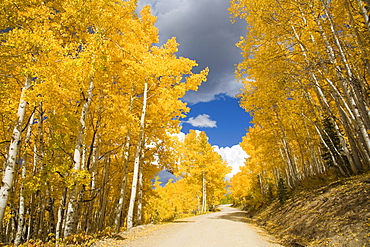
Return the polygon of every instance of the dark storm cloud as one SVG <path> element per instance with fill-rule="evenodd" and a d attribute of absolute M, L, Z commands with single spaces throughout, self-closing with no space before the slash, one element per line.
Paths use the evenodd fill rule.
<path fill-rule="evenodd" d="M 152 7 L 153 14 L 158 17 L 156 26 L 159 28 L 161 44 L 171 37 L 176 37 L 180 45 L 178 55 L 190 58 L 196 60 L 199 65 L 194 72 L 197 72 L 206 67 L 210 67 L 210 73 L 208 77 L 208 81 L 201 86 L 198 92 L 189 92 L 184 99 L 191 103 L 210 101 L 214 99 L 219 94 L 225 94 L 229 96 L 235 96 L 239 91 L 242 86 L 234 77 L 234 65 L 240 62 L 242 58 L 240 54 L 240 50 L 235 45 L 245 33 L 245 23 L 242 21 L 237 21 L 234 25 L 230 21 L 230 17 L 227 9 L 229 6 L 229 0 L 139 0 L 139 7 L 148 4 Z"/>

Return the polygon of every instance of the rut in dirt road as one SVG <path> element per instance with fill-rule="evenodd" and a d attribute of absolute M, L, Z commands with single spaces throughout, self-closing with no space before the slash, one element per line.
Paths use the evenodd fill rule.
<path fill-rule="evenodd" d="M 263 231 L 255 226 L 246 222 L 245 212 L 239 210 L 226 205 L 220 206 L 221 211 L 219 212 L 196 216 L 180 220 L 157 228 L 153 225 L 153 229 L 145 229 L 146 233 L 141 236 L 136 238 L 129 233 L 122 235 L 125 240 L 112 242 L 105 242 L 97 246 L 116 246 L 145 247 L 222 247 L 242 247 L 246 246 L 253 247 L 276 247 L 283 246 L 275 243 L 273 237 L 269 236 Z M 128 239 L 134 238 L 133 241 Z"/>

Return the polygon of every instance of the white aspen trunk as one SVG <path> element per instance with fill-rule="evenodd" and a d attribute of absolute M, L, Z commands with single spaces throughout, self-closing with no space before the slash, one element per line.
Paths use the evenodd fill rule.
<path fill-rule="evenodd" d="M 354 174 L 358 174 L 358 173 L 361 168 L 361 163 L 360 159 L 361 147 L 359 148 L 355 139 L 355 136 L 351 130 L 351 125 L 342 107 L 339 107 L 339 111 L 341 116 L 342 124 L 343 122 L 344 129 L 347 134 L 349 144 L 352 149 L 350 161 L 354 158 L 352 163 L 350 162 L 350 163 L 352 170 Z M 350 153 L 347 147 L 342 144 L 343 148 L 344 149 L 346 153 Z"/>
<path fill-rule="evenodd" d="M 287 185 L 291 188 L 293 188 L 293 181 L 291 173 L 289 170 L 290 167 L 289 166 L 288 162 L 284 162 L 285 165 L 283 169 L 284 169 L 286 176 Z M 280 142 L 275 135 L 277 145 L 279 149 L 281 159 L 284 161 L 285 160 L 285 156 L 282 149 Z"/>
<path fill-rule="evenodd" d="M 64 187 L 62 196 L 60 200 L 60 204 L 58 209 L 57 218 L 56 235 L 56 239 L 58 243 L 62 238 L 63 223 L 65 208 L 67 193 L 67 188 L 65 188 Z"/>
<path fill-rule="evenodd" d="M 127 216 L 127 229 L 129 229 L 133 227 L 133 221 L 134 207 L 135 205 L 137 188 L 139 171 L 140 158 L 141 154 L 141 149 L 144 135 L 145 121 L 146 116 L 147 98 L 147 94 L 148 86 L 146 81 L 144 84 L 143 100 L 143 104 L 141 117 L 140 124 L 140 128 L 138 141 L 136 153 L 135 152 L 134 169 L 132 183 L 131 189 L 131 193 L 128 211 Z"/>
<path fill-rule="evenodd" d="M 352 155 L 348 150 L 346 142 L 341 134 L 340 129 L 335 120 L 332 116 L 334 115 L 324 94 L 319 84 L 318 80 L 313 72 L 309 72 L 312 80 L 314 83 L 314 87 L 316 95 L 318 96 L 320 105 L 322 106 L 331 117 L 331 121 L 334 123 L 336 131 L 340 139 L 342 147 L 350 163 L 352 169 L 355 174 L 357 174 L 360 161 L 357 154 L 355 148 Z M 330 86 L 331 91 L 332 93 L 332 97 L 335 101 L 338 108 L 342 107 L 339 101 L 343 103 L 346 108 L 349 115 L 351 116 L 346 115 L 344 111 L 340 110 L 342 114 L 342 118 L 354 118 L 350 111 L 348 106 L 337 89 L 327 77 L 326 80 Z M 303 46 L 295 29 L 294 26 L 291 26 L 296 39 L 297 40 L 305 58 L 306 63 L 309 65 L 310 63 L 308 57 L 306 48 Z M 319 22 L 318 21 L 318 25 L 322 31 L 323 31 Z M 351 133 L 348 131 L 348 127 L 345 127 L 347 133 Z M 325 36 L 323 32 L 324 39 L 327 44 Z M 352 134 L 349 134 L 350 139 Z M 335 157 L 331 155 L 333 159 Z"/>
<path fill-rule="evenodd" d="M 36 234 L 38 230 L 36 226 L 37 226 L 36 218 L 37 212 L 36 207 L 38 203 L 36 198 L 36 194 L 34 193 L 31 195 L 30 202 L 29 216 L 28 225 L 27 236 L 27 240 L 32 239 L 36 239 Z M 37 171 L 38 159 L 38 151 L 37 147 L 36 142 L 34 142 L 33 149 L 33 160 L 32 175 L 35 176 Z"/>
<path fill-rule="evenodd" d="M 276 181 L 276 185 L 277 184 L 279 179 L 281 176 L 278 168 L 273 168 L 273 171 L 274 179 L 272 180 Z"/>
<path fill-rule="evenodd" d="M 206 180 L 205 173 L 203 170 L 202 175 L 202 213 L 205 213 L 207 210 L 207 197 L 206 184 Z"/>
<path fill-rule="evenodd" d="M 73 170 L 77 171 L 81 170 L 82 166 L 82 160 L 83 144 L 85 132 L 86 124 L 86 120 L 93 95 L 94 80 L 91 78 L 89 83 L 88 94 L 87 98 L 84 103 L 81 111 L 80 122 L 80 128 L 78 132 L 76 143 L 74 151 L 74 165 Z M 78 199 L 80 191 L 80 186 L 75 183 L 71 190 L 69 195 L 68 202 L 66 220 L 64 231 L 64 237 L 66 237 L 76 233 L 77 229 L 78 220 L 79 216 L 77 215 L 78 205 L 79 204 Z"/>
<path fill-rule="evenodd" d="M 96 191 L 96 173 L 97 172 L 93 171 L 91 173 L 91 181 L 90 186 L 91 184 L 91 190 L 90 197 L 91 197 L 86 214 L 84 217 L 86 217 L 85 222 L 86 222 L 84 231 L 85 231 L 86 234 L 89 234 L 91 232 L 92 228 L 93 215 L 94 207 L 94 199 Z"/>
<path fill-rule="evenodd" d="M 43 160 L 45 155 L 44 150 L 44 138 L 43 140 L 44 134 L 43 129 L 44 114 L 42 102 L 39 104 L 38 125 L 38 129 L 36 146 L 36 148 L 38 143 L 37 157 L 38 161 L 40 165 L 40 171 L 41 173 L 44 168 Z M 44 234 L 45 229 L 45 221 L 44 219 L 45 215 L 47 192 L 43 193 L 44 192 L 40 192 L 39 197 L 39 201 L 38 202 L 39 206 L 37 208 L 38 215 L 37 220 L 38 218 L 38 223 L 37 232 L 35 232 L 37 237 L 37 239 L 46 240 L 42 238 L 47 234 Z M 47 188 L 46 182 L 44 182 L 45 188 Z"/>
<path fill-rule="evenodd" d="M 351 91 L 352 87 L 348 82 L 351 78 L 353 76 L 351 71 L 346 60 L 343 56 L 342 52 L 340 53 L 345 65 L 347 73 L 350 78 L 346 78 L 340 73 L 341 69 L 339 65 L 336 65 L 337 63 L 335 54 L 334 50 L 329 41 L 319 19 L 316 17 L 316 22 L 318 26 L 324 41 L 327 51 L 330 60 L 332 64 L 335 64 L 338 80 L 344 94 L 346 101 L 342 102 L 348 104 L 348 110 L 352 115 L 353 120 L 352 123 L 348 123 L 348 125 L 345 129 L 350 132 L 348 132 L 348 137 L 350 138 L 353 136 L 358 136 L 359 133 L 361 138 L 362 137 L 367 147 L 366 151 L 360 142 L 357 140 L 352 140 L 355 145 L 351 144 L 352 148 L 355 150 L 356 146 L 363 156 L 367 152 L 367 157 L 370 149 L 370 140 L 368 135 L 366 135 L 366 130 L 363 123 L 363 120 L 359 113 L 358 107 L 356 104 L 356 98 Z M 330 27 L 334 37 L 334 39 L 336 38 L 335 31 L 331 23 Z M 356 162 L 358 170 L 361 170 L 361 162 Z M 336 40 L 337 47 L 341 51 L 341 44 Z M 354 125 L 356 130 L 351 132 L 351 126 Z M 368 162 L 367 158 L 363 157 L 363 163 Z M 342 111 L 343 117 L 348 116 Z M 336 94 L 340 96 L 340 93 Z M 337 102 L 338 107 L 340 107 L 338 104 Z M 333 99 L 337 100 L 336 98 Z"/>
<path fill-rule="evenodd" d="M 34 195 L 31 195 L 30 201 L 30 205 L 31 205 L 30 209 L 28 209 L 29 216 L 28 223 L 27 235 L 26 239 L 28 240 L 32 238 L 33 224 L 32 225 L 33 221 L 33 215 L 35 210 L 34 209 Z"/>
<path fill-rule="evenodd" d="M 11 239 L 13 225 L 14 221 L 14 217 L 13 217 L 11 218 L 10 218 L 8 223 L 6 227 L 5 234 L 5 243 L 10 243 Z M 12 210 L 13 206 L 12 204 L 11 204 L 9 206 Z"/>
<path fill-rule="evenodd" d="M 331 87 L 331 96 L 335 101 L 338 107 L 341 108 L 340 102 L 342 102 L 344 106 L 347 111 L 346 112 L 342 109 L 339 109 L 342 118 L 347 118 L 342 121 L 347 122 L 347 126 L 344 126 L 348 136 L 350 139 L 357 134 L 350 130 L 352 126 L 356 124 L 355 118 L 347 103 L 343 98 L 341 94 L 337 88 L 325 77 L 323 72 L 324 77 L 328 82 Z M 335 119 L 332 117 L 332 121 L 335 125 L 337 133 L 340 138 L 342 147 L 349 161 L 351 166 L 356 174 L 359 169 L 361 169 L 361 163 L 358 152 L 361 152 L 357 146 L 359 146 L 353 140 L 350 140 L 350 145 L 352 148 L 352 153 L 348 150 L 347 144 L 342 135 L 336 123 Z M 321 33 L 327 53 L 333 65 L 336 63 L 336 59 L 334 51 L 329 42 L 321 24 L 321 20 L 316 17 L 316 13 L 312 12 L 313 15 Z M 299 42 L 307 63 L 309 64 L 307 57 L 306 50 L 302 45 L 303 44 L 299 41 L 299 37 L 295 34 L 296 38 Z M 347 87 L 343 87 L 342 82 L 341 86 L 348 97 L 348 91 Z M 340 73 L 338 76 L 340 81 L 346 80 Z M 331 116 L 333 116 L 331 109 L 327 106 L 328 104 L 326 102 L 326 109 L 330 112 Z M 317 80 L 314 83 L 318 86 L 314 87 L 321 90 Z M 336 64 L 337 73 L 342 69 Z M 366 115 L 366 111 L 370 114 L 367 107 L 364 112 Z M 302 17 L 305 13 L 301 10 Z M 315 42 L 311 34 L 313 44 Z M 314 74 L 311 71 L 310 74 Z M 346 67 L 348 64 L 346 62 Z"/>
<path fill-rule="evenodd" d="M 120 232 L 119 231 L 122 225 L 123 217 L 123 212 L 126 200 L 125 201 L 128 175 L 128 170 L 130 153 L 131 139 L 131 132 L 132 131 L 128 130 L 126 138 L 126 140 L 123 157 L 124 167 L 124 175 L 122 180 L 122 184 L 120 190 L 120 195 L 115 214 L 116 214 L 114 224 L 116 228 L 116 232 Z M 133 102 L 134 98 L 131 95 L 130 100 L 129 112 L 132 113 Z"/>
<path fill-rule="evenodd" d="M 137 225 L 141 225 L 142 217 L 142 207 L 143 189 L 143 164 L 141 164 L 139 170 L 139 179 L 138 184 L 139 182 L 138 191 L 137 214 L 137 218 L 136 223 Z"/>
<path fill-rule="evenodd" d="M 295 185 L 296 181 L 297 179 L 298 181 L 298 170 L 293 156 L 291 153 L 291 149 L 287 140 L 284 127 L 277 111 L 275 109 L 274 111 L 275 115 L 279 123 L 279 127 L 281 131 L 281 133 L 276 133 L 275 136 L 278 144 L 278 142 L 282 143 L 283 150 L 285 154 L 285 155 L 282 156 L 282 160 L 285 160 L 288 166 L 288 172 L 289 170 L 292 185 Z"/>
<path fill-rule="evenodd" d="M 315 147 L 311 133 L 309 129 L 309 127 L 306 121 L 305 120 L 309 119 L 303 114 L 305 113 L 301 113 L 302 116 L 304 120 L 306 132 L 307 132 L 307 135 L 309 142 L 311 149 L 310 147 L 311 158 L 313 166 L 312 168 L 312 170 L 313 168 L 312 175 L 316 174 L 320 179 L 321 177 L 321 172 L 322 174 L 325 168 L 323 165 L 323 164 L 318 157 L 321 157 L 321 153 L 317 153 L 319 152 L 319 149 Z M 311 101 L 311 97 L 309 94 L 310 99 L 308 100 L 308 104 L 312 104 Z"/>
<path fill-rule="evenodd" d="M 196 213 L 201 213 L 201 204 L 202 202 L 200 196 L 197 194 L 196 196 L 198 203 L 196 211 Z"/>
<path fill-rule="evenodd" d="M 262 169 L 262 174 L 260 172 L 258 175 L 257 175 L 260 188 L 261 194 L 265 195 L 266 194 L 265 191 L 263 182 L 262 178 L 263 176 L 261 175 L 266 172 L 263 171 Z"/>
<path fill-rule="evenodd" d="M 364 24 L 366 25 L 368 33 L 370 34 L 370 21 L 369 19 L 370 15 L 365 6 L 366 6 L 362 0 L 356 0 L 360 8 L 362 16 L 363 16 L 364 20 Z M 370 5 L 369 1 L 367 1 L 367 7 L 368 6 Z"/>
<path fill-rule="evenodd" d="M 336 104 L 340 114 L 344 129 L 348 137 L 348 141 L 352 149 L 352 154 L 353 158 L 349 158 L 350 162 L 351 160 L 355 161 L 350 165 L 353 167 L 353 172 L 357 175 L 361 167 L 361 163 L 359 153 L 362 153 L 362 155 L 367 156 L 364 152 L 362 147 L 358 145 L 359 143 L 354 138 L 356 135 L 357 123 L 353 114 L 349 106 L 336 87 L 332 82 L 332 81 L 327 78 L 325 79 L 330 87 L 332 92 L 334 101 Z M 347 146 L 346 142 L 341 139 L 343 150 L 347 150 Z M 332 122 L 334 123 L 338 133 L 340 133 L 339 129 L 334 118 L 331 118 Z M 341 106 L 344 105 L 344 109 L 343 106 Z"/>
<path fill-rule="evenodd" d="M 9 196 L 9 192 L 12 186 L 16 159 L 21 138 L 21 133 L 25 115 L 27 103 L 23 98 L 26 91 L 30 88 L 31 84 L 31 78 L 27 75 L 24 85 L 22 89 L 20 100 L 18 108 L 17 117 L 13 131 L 11 141 L 9 148 L 6 166 L 4 173 L 0 190 L 0 229 L 2 229 L 2 223 L 6 207 L 8 202 Z"/>
<path fill-rule="evenodd" d="M 320 128 L 322 126 L 319 126 L 315 123 L 313 122 L 307 117 L 302 113 L 302 116 L 310 121 L 314 127 L 320 139 L 322 144 L 323 144 L 330 154 L 332 161 L 333 159 L 334 166 L 338 168 L 343 176 L 347 176 L 349 175 L 348 170 L 346 173 L 343 169 L 343 168 L 347 168 L 340 165 L 339 165 L 336 157 L 333 152 L 329 147 L 323 136 L 325 135 L 329 137 L 329 140 L 331 145 L 334 149 L 335 152 L 342 162 L 342 163 L 346 163 L 345 162 L 342 156 L 342 155 L 337 149 L 331 139 L 328 135 L 325 130 Z M 323 167 L 323 171 L 325 170 L 325 166 L 321 166 Z M 350 166 L 353 162 L 350 161 Z M 314 156 L 314 157 L 316 161 L 316 156 Z M 352 159 L 352 155 L 347 157 L 351 157 Z"/>
<path fill-rule="evenodd" d="M 85 133 L 86 125 L 86 120 L 91 102 L 93 94 L 94 81 L 91 78 L 88 90 L 88 96 L 84 103 L 81 111 L 80 122 L 80 128 L 78 134 L 74 151 L 74 157 L 73 155 L 74 163 L 74 170 L 80 170 L 82 166 L 82 164 L 83 142 Z"/>
<path fill-rule="evenodd" d="M 344 51 L 341 43 L 337 35 L 330 13 L 329 14 L 326 6 L 324 10 L 329 20 L 330 24 L 330 28 L 334 38 L 336 44 L 339 50 L 340 55 L 345 66 L 347 73 L 349 77 L 349 81 L 353 83 L 347 84 L 346 80 L 343 80 L 343 89 L 349 88 L 353 90 L 344 91 L 349 101 L 352 106 L 354 114 L 356 118 L 356 121 L 359 126 L 360 132 L 363 138 L 363 142 L 367 148 L 366 152 L 369 156 L 370 146 L 370 138 L 366 128 L 365 124 L 369 122 L 368 117 L 369 112 L 366 111 L 365 100 L 361 98 L 360 99 L 361 95 L 356 94 L 357 90 L 355 90 L 357 82 L 353 82 L 354 77 L 355 77 Z M 369 161 L 368 155 L 365 160 Z M 362 110 L 360 114 L 359 109 Z"/>
<path fill-rule="evenodd" d="M 124 176 L 122 180 L 122 183 L 120 191 L 120 196 L 116 209 L 116 215 L 114 224 L 116 228 L 116 232 L 118 232 L 121 227 L 122 221 L 122 216 L 124 205 L 125 200 L 127 183 L 128 175 L 129 155 L 130 143 L 131 142 L 130 137 L 130 131 L 129 131 L 127 136 L 124 154 Z"/>
<path fill-rule="evenodd" d="M 92 229 L 92 223 L 94 216 L 93 212 L 95 199 L 96 195 L 96 169 L 98 165 L 98 157 L 100 150 L 101 140 L 101 136 L 98 132 L 96 140 L 94 140 L 92 153 L 91 158 L 91 163 L 89 167 L 88 168 L 91 174 L 91 182 L 90 180 L 91 188 L 91 194 L 90 192 L 91 201 L 89 202 L 88 211 L 86 217 L 86 226 L 85 233 L 88 234 Z"/>
<path fill-rule="evenodd" d="M 19 204 L 18 221 L 16 234 L 14 242 L 14 245 L 17 246 L 21 243 L 24 227 L 24 223 L 25 205 L 25 198 L 23 194 L 24 184 L 25 178 L 26 180 L 26 176 L 27 168 L 26 170 L 27 162 L 27 152 L 25 152 L 23 156 L 23 161 L 21 167 L 21 181 L 20 190 L 19 195 L 20 193 L 19 200 Z M 32 125 L 33 124 L 29 123 L 25 140 L 25 146 L 28 144 L 31 137 Z M 32 123 L 32 121 L 34 114 L 35 113 L 33 113 L 30 118 Z"/>
<path fill-rule="evenodd" d="M 366 49 L 366 45 L 363 41 L 364 37 L 361 36 L 363 36 L 367 37 L 365 33 L 364 32 L 360 32 L 357 26 L 355 19 L 352 14 L 353 10 L 351 9 L 352 5 L 348 0 L 346 0 L 345 5 L 350 18 L 350 27 L 352 28 L 356 35 L 359 46 L 363 54 L 363 58 L 364 64 L 363 64 L 367 71 L 367 73 L 370 73 L 370 66 L 368 56 L 369 58 L 368 53 Z M 361 11 L 365 21 L 365 24 L 367 21 L 368 28 L 368 32 L 370 35 L 370 28 L 369 17 L 367 13 L 367 11 L 362 4 L 361 0 L 357 0 L 358 3 L 360 7 L 360 9 L 364 9 L 366 11 Z M 366 88 L 362 82 L 360 86 L 362 94 L 366 95 Z"/>
<path fill-rule="evenodd" d="M 23 181 L 21 186 L 20 190 L 19 207 L 18 218 L 19 216 L 18 221 L 17 230 L 14 242 L 14 245 L 17 246 L 21 243 L 21 241 L 23 233 L 24 222 L 25 206 L 25 199 L 23 195 Z M 22 166 L 21 174 L 22 180 L 24 180 L 26 177 L 26 159 L 24 159 Z"/>
<path fill-rule="evenodd" d="M 309 127 L 307 123 L 304 118 L 304 120 L 305 128 L 307 133 L 308 143 L 308 144 L 310 148 L 311 170 L 311 174 L 309 175 L 315 175 L 319 177 L 320 179 L 322 171 L 319 168 L 318 161 L 317 156 L 318 158 L 318 154 L 316 152 L 316 148 L 314 143 L 313 140 Z"/>
<path fill-rule="evenodd" d="M 108 193 L 109 187 L 108 180 L 110 172 L 110 154 L 107 159 L 107 162 L 105 166 L 104 166 L 103 185 L 103 190 L 101 194 L 99 218 L 98 221 L 98 229 L 99 231 L 103 230 L 104 223 L 106 212 L 107 203 L 108 197 Z"/>
<path fill-rule="evenodd" d="M 296 159 L 300 160 L 300 161 L 301 165 L 301 170 L 304 172 L 301 172 L 303 177 L 306 178 L 310 175 L 310 171 L 309 173 L 310 167 L 310 163 L 307 165 L 305 161 L 306 160 L 304 148 L 301 142 L 300 142 L 301 140 L 298 135 L 297 131 L 293 124 L 291 126 L 291 130 L 292 130 L 296 138 L 296 140 L 300 155 L 300 159 L 299 158 L 299 157 Z M 306 145 L 307 147 L 307 143 L 305 143 Z"/>
<path fill-rule="evenodd" d="M 284 153 L 285 153 L 285 159 L 287 163 L 290 174 L 292 184 L 295 185 L 297 180 L 299 179 L 298 175 L 298 171 L 297 167 L 295 163 L 294 157 L 292 157 L 291 150 L 289 143 L 287 140 L 284 128 L 280 119 L 280 118 L 277 113 L 276 113 L 279 123 L 279 125 L 282 135 L 278 135 L 281 137 L 279 138 L 282 144 Z M 284 156 L 283 159 L 284 161 Z"/>
<path fill-rule="evenodd" d="M 325 141 L 322 135 L 320 130 L 319 130 L 317 126 L 315 126 L 316 129 L 319 135 L 321 140 L 325 147 L 327 149 L 331 156 L 335 167 L 337 167 L 340 171 L 343 176 L 347 176 L 346 172 L 343 169 L 337 162 L 335 158 L 334 154 L 330 148 Z M 335 147 L 334 148 L 336 152 L 337 154 L 338 152 Z M 334 146 L 333 143 L 332 145 Z"/>

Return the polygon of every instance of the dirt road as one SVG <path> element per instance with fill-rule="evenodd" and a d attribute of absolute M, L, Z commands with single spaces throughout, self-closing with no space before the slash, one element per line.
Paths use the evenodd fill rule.
<path fill-rule="evenodd" d="M 245 213 L 236 209 L 232 208 L 227 205 L 220 206 L 221 211 L 219 212 L 196 216 L 180 220 L 170 224 L 139 227 L 123 235 L 123 240 L 107 241 L 97 246 L 115 246 L 119 247 L 123 246 L 134 247 L 218 247 L 242 247 L 246 246 L 253 247 L 275 247 L 282 246 L 272 242 L 273 238 L 258 228 L 246 222 Z"/>

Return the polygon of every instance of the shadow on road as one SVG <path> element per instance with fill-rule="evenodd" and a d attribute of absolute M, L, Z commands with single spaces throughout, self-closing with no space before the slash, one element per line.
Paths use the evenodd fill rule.
<path fill-rule="evenodd" d="M 193 223 L 196 221 L 182 220 L 177 220 L 175 221 L 171 222 L 173 223 Z"/>
<path fill-rule="evenodd" d="M 235 211 L 237 212 L 230 212 L 218 215 L 214 217 L 210 217 L 210 219 L 221 219 L 234 221 L 238 222 L 249 223 L 252 221 L 247 217 L 247 213 L 245 212 L 239 211 Z"/>

